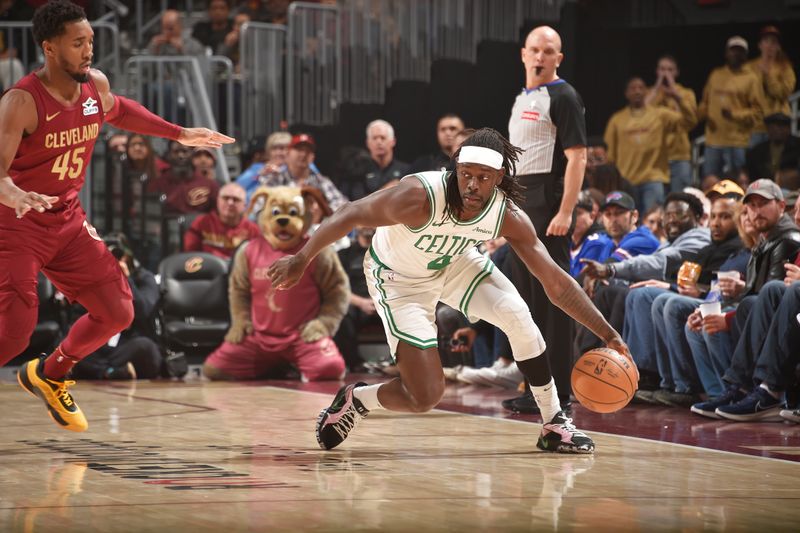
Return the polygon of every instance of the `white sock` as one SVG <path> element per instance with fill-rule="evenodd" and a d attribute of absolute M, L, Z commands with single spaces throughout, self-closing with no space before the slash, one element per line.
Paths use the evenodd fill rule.
<path fill-rule="evenodd" d="M 550 422 L 553 418 L 561 409 L 556 387 L 552 376 L 550 382 L 544 386 L 537 386 L 529 385 L 535 400 L 540 410 L 544 424 Z"/>
<path fill-rule="evenodd" d="M 383 407 L 378 399 L 378 389 L 384 384 L 377 384 L 357 387 L 353 390 L 353 396 L 360 401 L 365 408 L 370 411 L 377 409 L 383 409 Z"/>

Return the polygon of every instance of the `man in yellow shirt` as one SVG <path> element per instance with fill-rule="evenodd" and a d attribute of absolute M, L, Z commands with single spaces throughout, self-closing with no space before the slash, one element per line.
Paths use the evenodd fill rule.
<path fill-rule="evenodd" d="M 780 43 L 780 32 L 776 26 L 768 25 L 761 29 L 758 46 L 760 51 L 760 56 L 746 63 L 745 68 L 753 72 L 760 80 L 764 94 L 763 113 L 765 117 L 779 113 L 790 115 L 789 97 L 795 89 L 796 77 L 792 63 L 783 50 Z M 766 124 L 761 122 L 756 127 L 750 141 L 750 148 L 762 142 L 768 140 Z"/>
<path fill-rule="evenodd" d="M 666 54 L 659 57 L 656 70 L 657 78 L 656 82 L 649 92 L 645 100 L 646 105 L 652 105 L 666 108 L 681 112 L 681 103 L 687 114 L 686 118 L 678 128 L 667 134 L 670 187 L 671 192 L 681 192 L 692 184 L 691 145 L 688 134 L 697 122 L 697 105 L 696 96 L 693 90 L 676 82 L 679 72 L 677 61 L 673 56 Z"/>
<path fill-rule="evenodd" d="M 763 112 L 762 103 L 764 99 L 762 84 L 756 75 L 750 70 L 744 68 L 748 47 L 747 41 L 739 36 L 733 36 L 727 40 L 725 57 L 726 65 L 714 69 L 708 78 L 698 110 L 699 120 L 706 120 L 705 135 L 705 158 L 702 175 L 733 176 L 745 165 L 745 154 L 752 132 L 763 121 Z"/>
<path fill-rule="evenodd" d="M 666 107 L 644 105 L 648 88 L 640 77 L 629 79 L 625 93 L 629 105 L 613 115 L 607 124 L 604 139 L 608 147 L 608 161 L 616 164 L 620 172 L 633 186 L 633 192 L 639 212 L 646 212 L 652 205 L 663 203 L 664 197 L 664 184 L 669 183 L 668 150 L 668 136 L 680 127 L 689 127 L 694 119 L 693 111 L 688 108 L 684 99 L 674 99 L 680 111 L 675 111 Z"/>

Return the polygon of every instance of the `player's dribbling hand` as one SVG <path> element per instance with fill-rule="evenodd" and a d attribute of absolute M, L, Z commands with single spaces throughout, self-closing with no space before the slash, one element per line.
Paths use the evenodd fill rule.
<path fill-rule="evenodd" d="M 29 211 L 33 209 L 41 213 L 51 208 L 60 198 L 53 196 L 44 195 L 31 191 L 25 193 L 15 201 L 14 206 L 17 218 L 21 218 Z"/>
<path fill-rule="evenodd" d="M 189 146 L 215 148 L 219 148 L 224 144 L 230 144 L 236 141 L 233 138 L 206 128 L 182 128 L 178 140 L 181 144 Z"/>
<path fill-rule="evenodd" d="M 274 288 L 280 290 L 284 290 L 289 289 L 298 283 L 306 268 L 306 264 L 296 255 L 280 258 L 270 266 L 267 273 Z"/>
<path fill-rule="evenodd" d="M 636 365 L 631 355 L 628 347 L 625 343 L 621 338 L 617 337 L 607 342 L 607 347 L 614 350 L 625 357 L 630 360 L 630 361 L 637 373 L 637 382 L 639 378 L 638 368 Z"/>

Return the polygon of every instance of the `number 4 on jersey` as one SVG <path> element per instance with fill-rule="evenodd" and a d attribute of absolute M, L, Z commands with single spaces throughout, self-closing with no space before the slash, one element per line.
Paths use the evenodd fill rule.
<path fill-rule="evenodd" d="M 81 174 L 83 169 L 84 163 L 83 155 L 86 149 L 85 147 L 79 147 L 66 152 L 57 157 L 50 171 L 59 176 L 58 181 L 64 180 L 67 176 L 71 179 L 77 179 Z"/>
<path fill-rule="evenodd" d="M 443 255 L 429 262 L 426 269 L 433 270 L 439 270 L 445 267 L 451 262 L 452 256 L 448 255 Z"/>

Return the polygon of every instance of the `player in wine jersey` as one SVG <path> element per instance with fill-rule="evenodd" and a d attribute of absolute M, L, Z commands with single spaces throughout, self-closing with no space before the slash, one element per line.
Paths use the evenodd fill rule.
<path fill-rule="evenodd" d="M 25 350 L 37 320 L 37 275 L 41 270 L 68 299 L 80 303 L 88 312 L 73 324 L 65 339 L 48 358 L 43 356 L 22 365 L 17 378 L 25 390 L 43 399 L 53 420 L 66 430 L 84 431 L 89 425 L 66 388 L 74 382 L 64 379 L 71 367 L 129 325 L 133 316 L 131 292 L 120 266 L 88 221 L 77 196 L 84 183 L 86 168 L 103 122 L 141 134 L 165 137 L 192 146 L 218 147 L 235 140 L 204 128 L 183 128 L 165 121 L 133 101 L 112 94 L 106 76 L 90 67 L 93 53 L 93 32 L 82 8 L 64 0 L 54 0 L 38 8 L 33 17 L 33 34 L 45 57 L 44 67 L 26 76 L 0 97 L 0 366 Z"/>
<path fill-rule="evenodd" d="M 317 438 L 321 447 L 328 450 L 340 444 L 367 413 L 379 408 L 411 412 L 429 411 L 440 401 L 444 390 L 444 378 L 437 348 L 434 314 L 437 301 L 458 309 L 473 320 L 484 319 L 507 333 L 518 367 L 530 381 L 532 392 L 541 410 L 544 426 L 536 446 L 544 450 L 568 453 L 592 453 L 595 444 L 562 413 L 547 357 L 543 357 L 544 341 L 523 299 L 505 276 L 474 247 L 482 241 L 503 236 L 546 289 L 549 299 L 606 341 L 608 346 L 628 356 L 628 350 L 618 334 L 605 320 L 575 281 L 555 264 L 540 241 L 528 216 L 515 204 L 522 199 L 522 190 L 514 175 L 519 150 L 494 130 L 486 127 L 467 138 L 455 154 L 456 172 L 426 172 L 404 177 L 397 187 L 379 191 L 346 205 L 324 222 L 296 255 L 278 260 L 268 270 L 274 288 L 293 287 L 316 254 L 358 225 L 378 227 L 364 265 L 372 299 L 381 318 L 401 376 L 380 385 L 351 384 L 341 388 L 330 406 L 321 412 L 317 425 Z"/>

